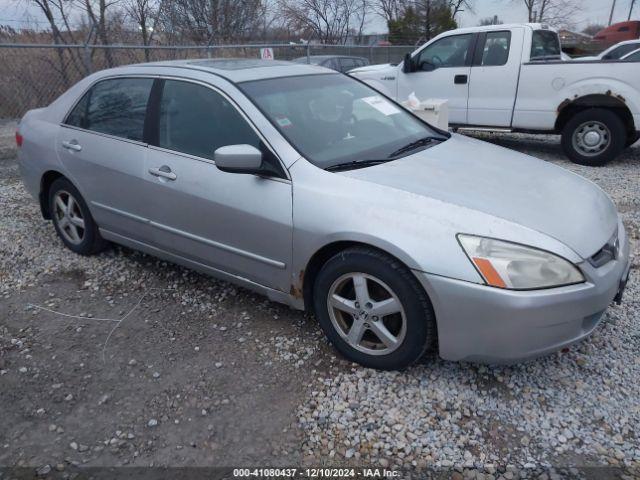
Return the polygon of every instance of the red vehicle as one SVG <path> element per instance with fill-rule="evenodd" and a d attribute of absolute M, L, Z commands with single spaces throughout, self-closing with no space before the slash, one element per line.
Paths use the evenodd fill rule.
<path fill-rule="evenodd" d="M 600 31 L 594 36 L 594 40 L 607 46 L 619 43 L 618 42 L 640 38 L 640 21 L 627 21 L 614 24 Z"/>

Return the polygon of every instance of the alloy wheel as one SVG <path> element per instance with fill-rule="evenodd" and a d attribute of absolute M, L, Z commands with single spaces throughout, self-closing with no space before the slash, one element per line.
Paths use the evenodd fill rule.
<path fill-rule="evenodd" d="M 389 286 L 379 279 L 371 275 L 363 273 L 349 273 L 339 277 L 330 287 L 327 302 L 330 318 L 333 326 L 341 337 L 353 348 L 364 353 L 372 355 L 386 355 L 394 351 L 402 345 L 406 333 L 407 323 L 406 316 L 402 305 L 398 297 Z"/>
<path fill-rule="evenodd" d="M 54 213 L 56 222 L 63 237 L 69 242 L 74 245 L 79 245 L 83 241 L 85 234 L 85 224 L 81 209 L 76 199 L 68 191 L 60 190 L 54 196 Z"/>

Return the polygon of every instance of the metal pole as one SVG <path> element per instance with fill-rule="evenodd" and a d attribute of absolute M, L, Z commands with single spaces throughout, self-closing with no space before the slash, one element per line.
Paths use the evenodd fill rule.
<path fill-rule="evenodd" d="M 628 21 L 631 20 L 631 17 L 634 6 L 636 0 L 631 0 L 631 2 L 628 17 Z"/>
<path fill-rule="evenodd" d="M 310 53 L 311 55 L 310 48 L 310 44 L 308 40 L 306 44 L 306 49 L 307 63 L 310 64 Z"/>
<path fill-rule="evenodd" d="M 613 0 L 611 9 L 610 14 L 608 25 L 610 26 L 612 23 L 613 14 L 615 9 L 616 1 L 617 0 Z"/>

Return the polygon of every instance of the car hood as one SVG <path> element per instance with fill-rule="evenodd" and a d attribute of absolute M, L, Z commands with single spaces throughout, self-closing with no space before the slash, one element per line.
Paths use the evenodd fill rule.
<path fill-rule="evenodd" d="M 362 74 L 375 72 L 379 72 L 385 70 L 391 70 L 396 68 L 396 65 L 390 64 L 378 64 L 355 68 L 347 72 L 350 74 Z"/>
<path fill-rule="evenodd" d="M 617 229 L 618 217 L 615 206 L 606 194 L 593 183 L 560 167 L 517 152 L 459 135 L 453 135 L 450 139 L 440 144 L 404 158 L 372 167 L 342 172 L 341 174 L 482 212 L 520 225 L 547 235 L 565 244 L 583 258 L 588 258 L 601 249 Z"/>

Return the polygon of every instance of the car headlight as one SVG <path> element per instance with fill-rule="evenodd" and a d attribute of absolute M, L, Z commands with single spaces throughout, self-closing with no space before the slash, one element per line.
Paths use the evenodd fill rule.
<path fill-rule="evenodd" d="M 551 253 L 531 247 L 500 240 L 469 235 L 459 234 L 457 238 L 467 255 L 488 285 L 505 289 L 524 290 L 556 287 L 584 282 L 584 277 L 577 267 L 565 259 Z"/>

